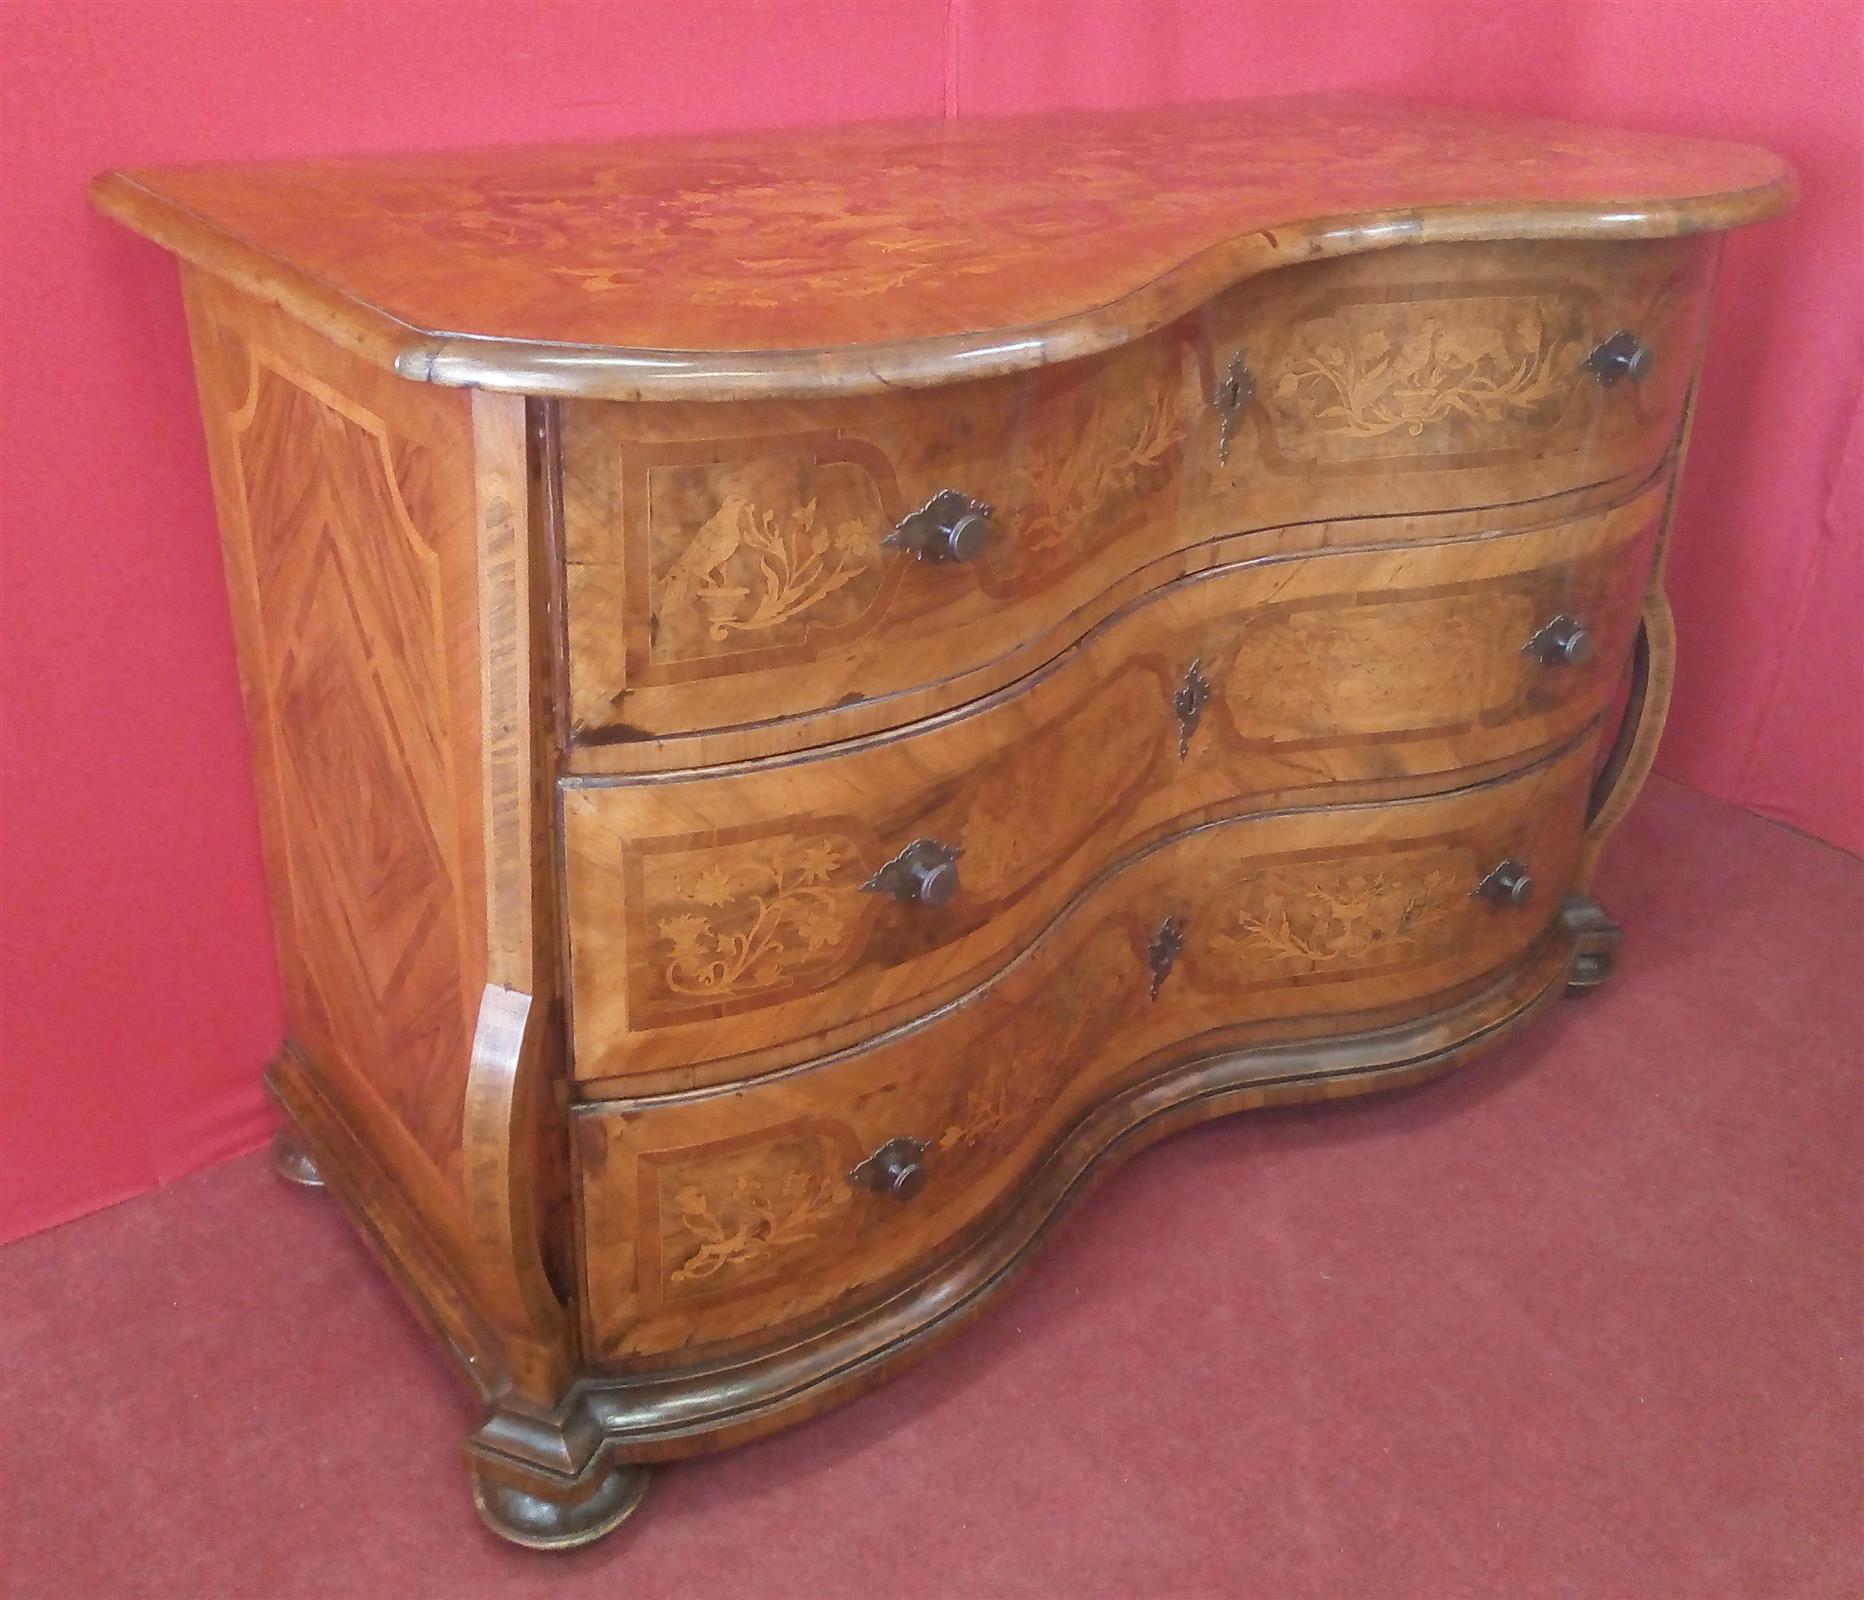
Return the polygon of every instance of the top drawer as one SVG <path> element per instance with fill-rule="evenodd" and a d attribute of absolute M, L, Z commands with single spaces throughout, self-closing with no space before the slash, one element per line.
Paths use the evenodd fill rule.
<path fill-rule="evenodd" d="M 1126 594 L 1202 564 L 1194 548 L 1224 535 L 1346 516 L 1454 510 L 1521 501 L 1647 475 L 1673 440 L 1706 309 L 1713 243 L 1671 240 L 1624 243 L 1446 245 L 1395 249 L 1279 270 L 1236 287 L 1193 316 L 1118 351 L 1029 375 L 844 401 L 564 405 L 561 422 L 570 727 L 589 768 L 655 769 L 818 744 L 931 714 L 995 687 L 1065 648 Z M 991 508 L 950 546 L 939 542 L 970 501 Z M 907 520 L 947 491 L 951 515 Z"/>

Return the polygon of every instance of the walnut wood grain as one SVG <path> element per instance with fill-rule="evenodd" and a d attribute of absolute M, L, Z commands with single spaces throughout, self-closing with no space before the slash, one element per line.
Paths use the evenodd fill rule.
<path fill-rule="evenodd" d="M 981 1216 L 1071 1122 L 1124 1085 L 1132 1064 L 1165 1058 L 1189 1040 L 1220 1042 L 1225 1027 L 1425 1003 L 1517 961 L 1555 919 L 1574 865 L 1594 746 L 1590 739 L 1526 775 L 1438 798 L 1381 806 L 1300 810 L 1204 827 L 1138 859 L 1098 885 L 1020 963 L 936 1019 L 857 1053 L 716 1091 L 584 1108 L 577 1116 L 587 1351 L 596 1361 L 688 1360 L 715 1344 L 778 1336 L 862 1289 L 875 1291 Z M 848 1176 L 865 1155 L 899 1135 L 926 1142 L 926 1193 L 906 1203 L 862 1193 Z M 1496 906 L 1477 892 L 1489 870 L 1510 857 L 1529 863 L 1537 885 L 1529 904 Z M 1183 947 L 1154 994 L 1148 947 L 1168 915 L 1185 925 Z"/>
<path fill-rule="evenodd" d="M 765 762 L 657 782 L 572 780 L 561 796 L 573 965 L 575 1073 L 602 1094 L 659 1092 L 737 1077 L 845 1044 L 962 992 L 1013 955 L 1098 873 L 1174 829 L 1259 807 L 1410 779 L 1438 788 L 1461 773 L 1503 769 L 1567 741 L 1602 713 L 1631 645 L 1664 489 L 1658 485 L 1616 510 L 1538 530 L 1239 563 L 1155 591 L 1046 673 L 920 732 L 827 750 L 772 770 Z M 910 842 L 923 836 L 961 847 L 959 893 L 943 907 L 898 903 L 861 886 Z M 1547 665 L 1523 648 L 1542 625 L 1562 614 L 1584 619 L 1594 650 L 1582 665 Z M 1194 661 L 1210 693 L 1189 736 L 1172 703 Z"/>
<path fill-rule="evenodd" d="M 1390 245 L 1506 238 L 1647 238 L 1735 226 L 1776 214 L 1792 201 L 1793 175 L 1779 158 L 1751 148 L 1333 96 L 1141 110 L 871 126 L 454 155 L 106 174 L 93 188 L 95 203 L 184 257 L 283 305 L 339 343 L 412 377 L 479 388 L 624 399 L 864 392 L 1028 369 L 1109 349 L 1170 323 L 1236 281 L 1278 265 Z"/>
<path fill-rule="evenodd" d="M 1071 1200 L 1144 1143 L 1205 1116 L 1418 1082 L 1487 1048 L 1552 997 L 1609 979 L 1622 931 L 1582 890 L 1654 757 L 1674 661 L 1662 572 L 1719 239 L 1791 201 L 1789 169 L 1760 150 L 1338 99 L 104 176 L 95 203 L 180 254 L 240 659 L 290 1034 L 266 1075 L 300 1149 L 462 1371 L 483 1409 L 464 1451 L 481 1515 L 504 1538 L 551 1549 L 598 1537 L 638 1504 L 647 1464 L 754 1437 L 860 1392 L 944 1339 L 1000 1290 Z M 939 546 L 929 502 L 973 518 Z"/>
<path fill-rule="evenodd" d="M 1266 275 L 1212 304 L 1204 313 L 1108 356 L 1037 375 L 852 401 L 680 405 L 565 405 L 562 420 L 570 725 L 582 770 L 642 770 L 714 759 L 700 733 L 738 729 L 742 754 L 768 749 L 770 736 L 827 740 L 944 708 L 1067 644 L 1118 588 L 1226 535 L 1335 518 L 1473 508 L 1646 479 L 1672 443 L 1700 346 L 1717 246 L 1691 240 L 1626 244 L 1476 245 L 1405 249 Z M 993 508 L 983 553 L 968 562 L 925 562 L 882 543 L 900 520 L 942 490 L 957 490 Z M 1585 365 L 1586 355 L 1619 328 L 1634 328 L 1657 356 L 1645 378 L 1603 387 Z M 1247 360 L 1253 397 L 1227 420 L 1209 398 L 1232 358 Z M 1390 519 L 1360 538 L 1408 536 Z"/>
<path fill-rule="evenodd" d="M 425 1236 L 415 1291 L 446 1305 L 469 1299 L 501 1345 L 472 1368 L 482 1386 L 556 1394 L 567 1376 L 571 1336 L 540 1264 L 536 1080 L 558 1047 L 533 1038 L 492 974 L 533 982 L 529 810 L 535 762 L 528 711 L 532 650 L 520 576 L 525 567 L 522 407 L 500 397 L 498 419 L 468 396 L 412 387 L 359 362 L 277 312 L 192 272 L 184 282 L 234 612 L 295 1074 L 315 1076 L 377 1171 L 370 1193 L 392 1183 L 406 1212 L 396 1229 Z M 483 449 L 489 472 L 476 488 L 473 464 Z M 333 1159 L 312 1133 L 320 1170 Z M 488 839 L 501 853 L 488 871 Z"/>

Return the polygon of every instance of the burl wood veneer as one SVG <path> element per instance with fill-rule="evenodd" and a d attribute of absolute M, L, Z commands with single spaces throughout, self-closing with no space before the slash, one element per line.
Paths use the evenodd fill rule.
<path fill-rule="evenodd" d="M 1069 1196 L 1159 1134 L 1218 1113 L 1417 1082 L 1494 1043 L 1551 997 L 1607 977 L 1619 932 L 1588 895 L 1596 853 L 1647 773 L 1671 682 L 1662 561 L 1722 230 L 1782 211 L 1792 176 L 1757 150 L 1327 99 L 398 159 L 106 175 L 95 202 L 180 255 L 249 714 L 290 1033 L 267 1078 L 290 1123 L 281 1168 L 334 1189 L 486 1405 L 466 1450 L 480 1510 L 500 1534 L 544 1547 L 593 1539 L 634 1509 L 651 1464 L 757 1435 L 858 1392 L 955 1329 L 1004 1282 Z"/>

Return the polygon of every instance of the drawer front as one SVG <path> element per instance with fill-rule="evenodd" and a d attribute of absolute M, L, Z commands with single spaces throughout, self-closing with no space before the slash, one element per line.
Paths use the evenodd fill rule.
<path fill-rule="evenodd" d="M 577 1077 L 626 1080 L 616 1092 L 661 1092 L 740 1076 L 859 1039 L 964 992 L 1018 952 L 1096 875 L 1145 844 L 1192 824 L 1302 797 L 1318 804 L 1393 783 L 1441 789 L 1456 775 L 1498 770 L 1568 740 L 1604 710 L 1629 648 L 1663 497 L 1660 487 L 1609 513 L 1527 532 L 1243 564 L 1189 578 L 1145 598 L 1031 683 L 927 729 L 841 751 L 672 780 L 567 783 L 563 798 Z M 935 887 L 957 885 L 943 904 L 905 869 L 917 840 L 960 850 Z M 1563 621 L 1584 631 L 1566 650 L 1524 648 Z"/>
<path fill-rule="evenodd" d="M 587 1347 L 598 1361 L 688 1362 L 844 1312 L 935 1257 L 989 1211 L 1072 1123 L 1111 1094 L 1175 1061 L 1261 1037 L 1265 1023 L 1278 1039 L 1400 1021 L 1509 968 L 1548 930 L 1573 867 L 1594 748 L 1592 739 L 1520 777 L 1425 801 L 1241 819 L 1200 830 L 1136 861 L 1074 906 L 1025 959 L 961 1005 L 860 1052 L 744 1086 L 670 1100 L 584 1105 L 575 1113 L 578 1193 L 587 1262 Z M 924 1188 L 905 1200 L 871 1188 L 859 1165 L 898 1139 L 916 1140 Z M 1521 861 L 1535 880 L 1524 903 L 1505 902 L 1477 892 L 1497 865 Z M 1169 917 L 1181 933 L 1175 959 L 1165 961 L 1160 933 Z"/>
<path fill-rule="evenodd" d="M 1361 514 L 1393 517 L 1369 537 L 1407 538 L 1406 514 L 1517 502 L 1648 474 L 1672 440 L 1699 340 L 1713 246 L 1696 240 L 1625 244 L 1435 246 L 1393 250 L 1269 273 L 1132 347 L 1027 376 L 847 401 L 564 406 L 561 419 L 571 738 L 612 766 L 661 767 L 716 757 L 679 746 L 683 735 L 734 729 L 742 755 L 821 742 L 936 712 L 1033 667 L 1080 636 L 1135 573 L 1162 582 L 1196 545 L 1238 532 Z M 946 490 L 992 509 L 959 545 L 966 559 L 932 559 L 888 541 L 956 518 L 909 520 Z M 1586 364 L 1588 353 L 1623 328 L 1649 347 L 1649 369 L 1606 385 Z M 1243 375 L 1228 411 L 1213 404 L 1234 360 Z"/>
<path fill-rule="evenodd" d="M 1245 283 L 1206 309 L 1206 337 L 1218 367 L 1239 359 L 1249 375 L 1249 400 L 1237 413 L 1226 460 L 1201 455 L 1189 490 L 1245 518 L 1278 485 L 1293 483 L 1328 515 L 1364 515 L 1530 499 L 1644 471 L 1673 437 L 1703 338 L 1716 246 L 1700 240 L 1610 244 L 1467 245 L 1347 257 L 1288 270 Z"/>

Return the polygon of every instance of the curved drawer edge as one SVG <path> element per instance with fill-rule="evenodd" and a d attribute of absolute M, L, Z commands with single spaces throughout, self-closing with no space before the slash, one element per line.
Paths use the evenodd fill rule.
<path fill-rule="evenodd" d="M 582 1104 L 612 1112 L 671 1105 L 714 1098 L 808 1073 L 878 1049 L 932 1026 L 957 1011 L 980 1002 L 1024 966 L 1043 957 L 1069 926 L 1116 890 L 1121 879 L 1153 857 L 1194 836 L 1233 827 L 1322 813 L 1374 812 L 1430 805 L 1548 772 L 1598 737 L 1603 715 L 1594 714 L 1576 732 L 1539 747 L 1454 773 L 1447 784 L 1442 774 L 1260 792 L 1161 823 L 1088 872 L 1050 914 L 1020 940 L 956 979 L 903 1000 L 878 1013 L 866 1013 L 815 1031 L 816 1053 L 798 1057 L 793 1049 L 765 1046 L 709 1060 L 706 1075 L 693 1081 L 680 1069 L 634 1074 L 593 1074 L 575 1081 Z"/>
<path fill-rule="evenodd" d="M 534 1469 L 553 1470 L 566 1432 L 592 1453 L 576 1465 L 578 1481 L 611 1460 L 666 1461 L 749 1440 L 856 1396 L 932 1350 L 979 1314 L 1032 1258 L 1035 1248 L 1074 1203 L 1127 1159 L 1173 1132 L 1219 1116 L 1265 1107 L 1347 1097 L 1419 1084 L 1453 1070 L 1507 1037 L 1581 976 L 1580 963 L 1595 954 L 1600 919 L 1594 901 L 1571 896 L 1547 934 L 1510 971 L 1459 1003 L 1410 1023 L 1333 1038 L 1194 1054 L 1100 1104 L 1065 1133 L 1009 1201 L 960 1247 L 875 1306 L 762 1354 L 700 1370 L 644 1379 L 593 1376 L 581 1381 L 533 1455 L 527 1428 L 496 1412 L 466 1449 L 491 1459 L 516 1455 Z"/>
<path fill-rule="evenodd" d="M 1238 529 L 1144 563 L 1121 576 L 1063 622 L 976 665 L 921 685 L 837 706 L 638 741 L 573 740 L 565 745 L 562 783 L 569 788 L 678 782 L 835 757 L 948 725 L 1034 688 L 1108 632 L 1115 631 L 1165 592 L 1239 571 L 1336 556 L 1371 555 L 1390 549 L 1432 551 L 1504 540 L 1625 516 L 1661 517 L 1671 492 L 1681 425 L 1649 470 L 1564 491 L 1557 495 L 1466 510 L 1339 518 Z M 1330 531 L 1405 522 L 1419 524 L 1420 537 L 1388 541 L 1370 537 L 1330 542 Z"/>

